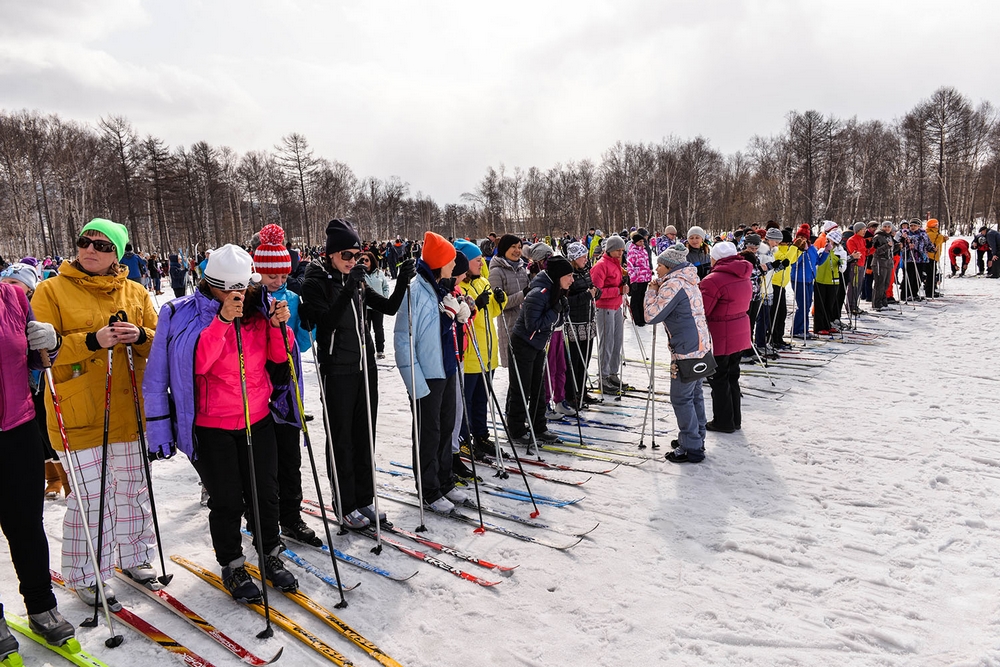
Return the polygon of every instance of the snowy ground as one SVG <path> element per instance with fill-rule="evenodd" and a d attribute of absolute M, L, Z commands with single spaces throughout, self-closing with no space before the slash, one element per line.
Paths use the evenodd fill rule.
<path fill-rule="evenodd" d="M 579 545 L 565 553 L 492 533 L 473 535 L 471 526 L 428 515 L 429 536 L 502 564 L 521 566 L 492 590 L 479 587 L 388 549 L 380 557 L 367 553 L 372 543 L 358 536 L 336 537 L 338 547 L 399 572 L 420 572 L 407 583 L 398 583 L 340 564 L 346 582 L 361 582 L 338 615 L 404 665 L 1000 665 L 1000 611 L 996 592 L 1000 559 L 1000 429 L 995 424 L 1000 318 L 995 281 L 968 278 L 944 281 L 945 298 L 883 317 L 862 317 L 860 325 L 886 333 L 871 344 L 813 343 L 804 355 L 772 370 L 779 394 L 762 393 L 771 386 L 758 369 L 744 383 L 759 390 L 744 400 L 743 431 L 732 435 L 709 434 L 707 460 L 698 466 L 675 466 L 660 460 L 675 429 L 668 403 L 657 404 L 659 453 L 641 467 L 623 467 L 576 487 L 531 479 L 531 490 L 553 496 L 587 498 L 572 508 L 542 508 L 541 520 L 566 527 L 600 526 Z M 166 554 L 180 554 L 214 569 L 215 565 L 195 472 L 184 456 L 153 465 Z M 262 656 L 284 647 L 280 665 L 326 665 L 326 661 L 281 631 L 265 643 L 253 638 L 263 621 L 172 563 L 171 592 Z M 379 464 L 409 459 L 407 399 L 397 370 L 380 367 Z M 236 659 L 176 617 L 131 590 L 118 586 L 123 603 L 217 665 L 236 664 Z M 636 454 L 642 401 L 630 398 L 587 413 L 588 417 L 636 427 L 633 433 L 584 427 L 584 441 Z M 163 650 L 124 628 L 126 644 L 114 650 L 103 647 L 104 628 L 79 632 L 84 646 L 113 665 L 176 664 Z M 375 662 L 290 601 L 273 594 L 272 602 L 361 666 Z M 0 594 L 11 610 L 24 613 L 5 542 L 0 541 Z M 53 565 L 58 568 L 63 500 L 46 503 Z M 291 565 L 305 591 L 332 609 L 338 597 L 326 585 Z M 385 501 L 383 507 L 400 527 L 417 526 L 417 510 Z M 58 657 L 23 640 L 27 664 L 63 664 Z M 62 611 L 77 624 L 87 612 L 73 596 L 58 591 Z M 321 410 L 311 363 L 306 372 L 308 410 L 318 416 Z M 546 459 L 596 471 L 606 463 L 547 453 Z M 486 496 L 486 502 L 528 515 L 531 506 Z M 444 555 L 442 559 L 490 580 L 500 576 Z M 645 386 L 642 366 L 632 363 L 625 370 L 631 384 Z M 302 547 L 299 552 L 329 571 L 330 561 Z M 639 356 L 632 330 L 625 330 L 629 358 Z M 659 335 L 658 361 L 666 358 L 665 336 Z M 496 520 L 528 533 L 564 538 Z M 552 474 L 577 481 L 587 475 L 565 472 Z M 308 472 L 304 467 L 306 495 L 314 496 Z M 313 423 L 315 441 L 322 440 L 320 419 Z M 640 332 L 648 351 L 651 331 Z"/>

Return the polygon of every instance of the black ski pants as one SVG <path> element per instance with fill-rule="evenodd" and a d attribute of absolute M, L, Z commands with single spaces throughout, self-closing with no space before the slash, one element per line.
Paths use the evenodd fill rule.
<path fill-rule="evenodd" d="M 244 515 L 248 516 L 251 529 L 255 530 L 253 518 L 253 500 L 249 462 L 249 448 L 245 429 L 227 430 L 194 426 L 197 443 L 197 457 L 193 463 L 209 495 L 209 526 L 217 561 L 222 566 L 226 566 L 243 556 L 241 521 Z M 273 418 L 269 415 L 251 426 L 255 479 L 260 512 L 261 534 L 264 552 L 269 553 L 279 546 L 278 509 L 277 448 Z M 255 535 L 254 546 L 258 539 Z"/>
<path fill-rule="evenodd" d="M 8 542 L 12 561 L 19 581 L 19 588 L 28 614 L 42 613 L 56 607 L 49 571 L 49 550 L 43 523 L 43 512 L 45 477 L 43 445 L 36 421 L 32 419 L 0 434 L 0 457 L 4 480 L 0 487 L 0 526 Z"/>
<path fill-rule="evenodd" d="M 646 323 L 644 315 L 644 297 L 649 283 L 634 283 L 630 285 L 630 298 L 629 303 L 633 321 L 638 326 L 644 326 Z"/>
<path fill-rule="evenodd" d="M 417 421 L 420 429 L 419 448 L 419 467 L 416 456 L 417 442 L 413 442 L 413 468 L 421 470 L 421 479 L 424 502 L 433 503 L 455 487 L 452 481 L 452 457 L 451 443 L 455 426 L 456 406 L 455 393 L 457 389 L 455 384 L 460 373 L 456 372 L 443 379 L 429 379 L 425 380 L 431 393 L 417 400 Z"/>
<path fill-rule="evenodd" d="M 383 313 L 368 308 L 366 313 L 369 330 L 374 332 L 374 336 L 376 351 L 378 354 L 384 353 L 385 344 L 384 317 Z"/>
<path fill-rule="evenodd" d="M 786 288 L 783 286 L 772 285 L 773 292 L 772 309 L 773 307 L 770 337 L 771 345 L 777 349 L 785 343 L 784 338 L 785 326 L 787 315 Z"/>
<path fill-rule="evenodd" d="M 728 355 L 714 356 L 718 367 L 715 372 L 708 380 L 711 388 L 713 411 L 712 424 L 724 430 L 741 428 L 742 417 L 741 406 L 741 394 L 739 382 L 741 367 L 742 351 Z"/>
<path fill-rule="evenodd" d="M 371 505 L 374 501 L 374 468 L 372 460 L 368 426 L 368 403 L 371 405 L 372 434 L 377 426 L 378 392 L 377 371 L 371 364 L 369 370 L 369 398 L 365 400 L 365 384 L 362 372 L 325 376 L 325 393 L 328 413 L 331 421 L 330 428 L 342 504 L 340 514 L 345 515 L 357 509 Z M 328 451 L 327 462 L 328 475 L 333 483 L 333 472 Z"/>
<path fill-rule="evenodd" d="M 588 338 L 577 340 L 572 324 L 568 325 L 565 331 L 564 338 L 569 358 L 569 366 L 566 376 L 565 396 L 568 403 L 574 407 L 578 406 L 586 388 L 588 363 L 592 352 L 593 340 Z"/>
<path fill-rule="evenodd" d="M 885 258 L 876 258 L 873 263 L 873 274 L 874 278 L 873 295 L 872 303 L 874 308 L 884 308 L 888 306 L 888 298 L 887 293 L 893 277 L 893 257 L 887 257 Z"/>
<path fill-rule="evenodd" d="M 293 526 L 301 520 L 300 510 L 303 497 L 301 478 L 301 447 L 300 429 L 292 425 L 275 423 L 275 435 L 277 450 L 277 469 L 279 496 L 279 525 L 284 526 Z"/>
<path fill-rule="evenodd" d="M 531 419 L 532 428 L 536 435 L 547 430 L 545 415 L 545 401 L 543 385 L 545 350 L 536 348 L 518 336 L 512 336 L 509 349 L 511 361 L 509 369 L 510 380 L 507 398 L 507 418 L 510 438 L 516 439 L 528 432 L 527 419 Z M 528 409 L 524 406 L 527 398 Z"/>
<path fill-rule="evenodd" d="M 817 332 L 830 329 L 833 321 L 838 313 L 838 291 L 840 288 L 840 284 L 829 285 L 816 282 L 814 286 L 815 305 L 814 312 L 814 331 Z"/>

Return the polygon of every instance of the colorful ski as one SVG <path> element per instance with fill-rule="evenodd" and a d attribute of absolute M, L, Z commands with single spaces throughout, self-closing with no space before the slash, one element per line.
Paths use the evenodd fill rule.
<path fill-rule="evenodd" d="M 169 593 L 161 589 L 153 590 L 133 580 L 120 571 L 116 570 L 116 577 L 136 590 L 151 598 L 179 616 L 201 631 L 249 665 L 261 666 L 271 664 L 280 657 L 283 649 L 279 649 L 277 653 L 269 660 L 265 660 L 255 655 L 236 641 L 227 636 L 202 617 L 190 609 Z"/>
<path fill-rule="evenodd" d="M 27 619 L 5 611 L 4 616 L 9 628 L 30 639 L 63 657 L 71 663 L 80 667 L 109 667 L 105 663 L 87 653 L 82 650 L 78 641 L 74 638 L 62 646 L 54 646 L 46 642 L 44 638 L 31 630 Z M 11 655 L 2 663 L 8 667 L 19 667 L 24 664 L 19 655 L 11 654 L 17 657 L 17 662 L 10 660 Z"/>
<path fill-rule="evenodd" d="M 124 608 L 112 613 L 119 621 L 158 644 L 167 651 L 175 654 L 188 665 L 192 667 L 213 667 L 211 663 L 189 649 L 161 631 L 137 615 Z M 50 574 L 53 582 L 61 587 L 66 588 L 66 584 L 61 574 L 50 570 Z"/>
<path fill-rule="evenodd" d="M 346 667 L 354 665 L 349 659 L 335 650 L 311 633 L 273 607 L 270 607 L 270 618 L 274 623 L 288 632 L 300 641 L 339 666 Z M 220 578 L 217 574 L 179 556 L 173 555 L 170 559 L 177 563 L 228 596 L 229 594 Z M 265 613 L 263 603 L 244 605 L 263 616 Z"/>
<path fill-rule="evenodd" d="M 398 662 L 389 656 L 377 646 L 348 625 L 331 612 L 301 591 L 291 592 L 281 591 L 283 595 L 291 599 L 367 653 L 374 659 L 386 667 L 402 667 Z M 247 563 L 246 567 L 252 576 L 259 579 L 259 571 L 254 565 Z"/>
<path fill-rule="evenodd" d="M 318 568 L 313 564 L 286 547 L 282 554 L 289 560 L 330 585 L 336 588 L 338 587 L 336 579 L 327 574 Z M 352 584 L 346 584 L 341 581 L 344 591 L 352 590 L 360 586 L 360 582 Z M 252 534 L 245 528 L 240 528 L 244 536 L 252 538 Z M 281 536 L 289 539 L 287 536 Z"/>
<path fill-rule="evenodd" d="M 480 481 L 478 484 L 481 489 L 490 489 L 499 493 L 492 494 L 508 498 L 519 497 L 528 498 L 528 491 L 500 485 L 486 481 Z M 586 498 L 586 496 L 567 500 L 537 494 L 533 494 L 537 503 L 561 507 L 578 503 Z M 388 470 L 377 467 L 378 471 L 394 476 L 403 476 L 412 478 L 412 469 L 409 465 L 397 462 L 391 462 L 392 465 L 402 468 L 408 472 Z M 474 484 L 471 480 L 460 479 L 459 484 L 466 488 L 472 489 Z M 495 470 L 495 464 L 489 462 L 488 466 L 491 470 Z M 469 460 L 467 456 L 462 455 L 463 460 Z"/>
<path fill-rule="evenodd" d="M 417 571 L 405 576 L 395 574 L 381 567 L 374 565 L 369 562 L 334 549 L 334 555 L 338 560 L 397 582 L 404 582 L 417 575 Z M 301 542 L 296 542 L 298 543 L 321 552 L 329 556 L 330 550 L 326 544 L 317 547 Z M 287 536 L 282 536 L 286 539 L 293 540 Z"/>

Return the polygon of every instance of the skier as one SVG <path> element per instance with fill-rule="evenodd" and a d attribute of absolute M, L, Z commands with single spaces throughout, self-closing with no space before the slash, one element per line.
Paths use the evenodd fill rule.
<path fill-rule="evenodd" d="M 808 224 L 803 223 L 798 229 L 792 245 L 799 250 L 800 255 L 792 265 L 791 278 L 796 305 L 792 328 L 792 338 L 808 338 L 808 330 L 809 316 L 812 306 L 814 284 L 818 259 L 818 251 L 809 243 L 811 230 Z"/>
<path fill-rule="evenodd" d="M 413 467 L 419 474 L 418 490 L 425 505 L 437 512 L 448 512 L 469 499 L 463 491 L 455 487 L 452 471 L 452 434 L 455 424 L 456 402 L 454 397 L 459 374 L 456 354 L 454 326 L 464 324 L 472 314 L 467 303 L 455 297 L 452 275 L 457 251 L 444 237 L 429 231 L 425 235 L 421 257 L 416 266 L 417 276 L 411 288 L 411 299 L 403 304 L 395 321 L 394 336 L 394 350 L 397 367 L 411 398 L 416 398 L 415 424 L 419 425 L 419 433 L 414 428 Z M 413 357 L 411 367 L 411 345 Z"/>
<path fill-rule="evenodd" d="M 712 339 L 705 316 L 703 299 L 696 268 L 687 262 L 688 248 L 681 243 L 668 248 L 657 257 L 657 277 L 652 280 L 645 296 L 645 316 L 648 323 L 655 325 L 662 322 L 668 334 L 671 359 L 670 401 L 677 421 L 679 434 L 677 439 L 671 443 L 675 448 L 665 455 L 666 460 L 676 463 L 696 463 L 704 460 L 705 452 L 706 418 L 701 377 L 686 381 L 679 376 L 678 361 L 700 359 L 712 354 Z"/>
<path fill-rule="evenodd" d="M 632 243 L 627 252 L 627 268 L 630 284 L 629 303 L 633 322 L 640 327 L 645 325 L 643 301 L 647 286 L 652 277 L 650 254 L 646 238 L 639 230 L 631 235 Z"/>
<path fill-rule="evenodd" d="M 91 526 L 93 542 L 102 544 L 98 559 L 102 581 L 113 579 L 116 564 L 136 581 L 149 585 L 157 576 L 150 564 L 155 548 L 147 483 L 144 478 L 138 442 L 140 424 L 136 424 L 129 371 L 123 355 L 110 367 L 111 350 L 123 352 L 122 344 L 133 345 L 136 381 L 141 384 L 158 317 L 147 289 L 128 279 L 128 269 L 119 263 L 128 240 L 126 226 L 96 217 L 85 225 L 76 241 L 77 259 L 63 262 L 58 275 L 39 284 L 31 304 L 39 321 L 51 323 L 62 338 L 60 354 L 51 367 L 81 488 L 71 489 L 63 524 L 62 571 L 67 584 L 91 607 L 96 599 L 95 564 L 89 561 L 82 525 Z M 50 441 L 61 442 L 62 437 L 53 410 L 51 396 L 45 396 Z M 103 586 L 111 608 L 121 608 L 108 584 Z M 81 497 L 88 512 L 86 525 L 81 517 Z M 110 408 L 101 409 L 101 396 L 110 401 Z M 123 321 L 110 322 L 110 316 L 124 315 Z M 105 461 L 107 481 L 101 488 Z M 97 534 L 98 525 L 104 530 L 100 540 Z"/>
<path fill-rule="evenodd" d="M 253 272 L 253 260 L 242 248 L 228 243 L 211 254 L 195 293 L 166 304 L 144 384 L 149 428 L 148 443 L 151 455 L 167 459 L 179 448 L 191 461 L 209 495 L 209 526 L 224 585 L 234 599 L 243 602 L 260 601 L 261 593 L 245 568 L 240 525 L 243 514 L 257 511 L 262 533 L 254 537 L 254 545 L 261 541 L 264 574 L 277 589 L 295 591 L 298 583 L 278 556 L 282 549 L 278 529 L 278 464 L 272 401 L 292 404 L 289 385 L 276 395 L 266 363 L 287 364 L 287 355 L 278 327 L 291 316 L 286 302 L 272 301 L 261 286 L 252 284 L 261 278 Z M 243 349 L 238 349 L 234 322 L 238 317 Z M 250 416 L 252 447 L 248 446 L 246 414 Z M 245 368 L 246 404 L 242 393 L 241 366 Z M 252 455 L 255 475 L 249 473 Z"/>
<path fill-rule="evenodd" d="M 954 277 L 959 271 L 959 258 L 961 258 L 961 272 L 960 274 L 963 278 L 971 261 L 970 249 L 969 242 L 964 239 L 959 238 L 952 241 L 948 251 L 951 268 L 951 277 Z"/>
<path fill-rule="evenodd" d="M 359 261 L 364 254 L 359 236 L 352 225 L 344 220 L 332 219 L 326 229 L 325 260 L 312 262 L 306 270 L 300 312 L 302 318 L 316 327 L 318 356 L 330 422 L 331 437 L 342 506 L 337 510 L 347 528 L 362 529 L 375 521 L 372 443 L 369 438 L 369 410 L 373 434 L 377 427 L 378 379 L 374 344 L 362 321 L 366 307 L 391 316 L 396 314 L 406 295 L 406 289 L 415 273 L 415 262 L 411 259 L 403 260 L 397 271 L 397 281 L 393 293 L 387 298 L 371 289 L 365 281 L 367 267 Z M 362 334 L 368 356 L 368 393 L 366 397 L 362 357 Z M 333 470 L 328 461 L 328 471 L 333 480 Z"/>
<path fill-rule="evenodd" d="M 186 278 L 187 270 L 181 262 L 177 254 L 171 254 L 169 257 L 169 274 L 171 282 L 171 289 L 173 290 L 175 298 L 179 298 L 184 296 L 186 291 Z"/>
<path fill-rule="evenodd" d="M 713 419 L 705 425 L 707 430 L 729 433 L 742 428 L 741 395 L 739 386 L 740 362 L 743 351 L 751 346 L 749 318 L 747 314 L 752 294 L 749 278 L 752 270 L 751 265 L 737 256 L 735 245 L 730 242 L 721 242 L 713 246 L 711 254 L 712 270 L 699 284 L 702 295 L 705 316 L 712 336 L 712 350 L 718 370 L 708 379 L 712 389 Z"/>
<path fill-rule="evenodd" d="M 1000 278 L 1000 231 L 992 229 L 985 230 L 986 243 L 988 251 L 987 255 L 988 277 L 994 279 Z"/>
<path fill-rule="evenodd" d="M 31 629 L 40 635 L 51 645 L 61 646 L 74 637 L 74 627 L 60 615 L 53 592 L 48 568 L 49 551 L 43 523 L 43 498 L 44 462 L 43 443 L 37 422 L 29 383 L 29 370 L 42 368 L 41 350 L 47 350 L 50 358 L 55 359 L 60 346 L 59 338 L 52 324 L 35 321 L 24 288 L 8 284 L 6 276 L 0 284 L 0 357 L 2 361 L 4 390 L 0 399 L 0 460 L 3 466 L 4 482 L 0 487 L 0 526 L 7 540 Z M 0 603 L 0 661 L 18 650 L 18 643 L 8 629 Z"/>
<path fill-rule="evenodd" d="M 705 230 L 699 226 L 692 226 L 687 233 L 687 239 L 686 243 L 689 250 L 687 261 L 696 268 L 699 279 L 703 279 L 708 274 L 711 269 L 710 247 L 706 243 L 707 236 Z"/>
<path fill-rule="evenodd" d="M 508 335 L 517 318 L 529 284 L 528 273 L 521 258 L 522 251 L 520 239 L 514 235 L 504 234 L 497 243 L 497 254 L 489 261 L 488 276 L 491 287 L 495 290 L 498 288 L 507 296 L 502 315 L 503 321 L 499 323 L 498 332 L 500 362 L 502 366 L 509 367 L 507 352 L 509 347 Z"/>
<path fill-rule="evenodd" d="M 601 296 L 596 301 L 596 326 L 599 333 L 600 379 L 602 392 L 612 393 L 621 391 L 622 381 L 619 376 L 619 369 L 621 365 L 624 329 L 624 319 L 621 309 L 624 294 L 626 290 L 625 279 L 626 273 L 622 266 L 622 256 L 624 252 L 624 241 L 618 235 L 612 235 L 606 240 L 603 254 L 590 271 L 593 285 L 601 291 Z"/>
<path fill-rule="evenodd" d="M 365 281 L 369 288 L 382 297 L 389 298 L 390 290 L 388 279 L 383 270 L 379 268 L 379 264 L 375 254 L 369 251 L 360 260 L 365 266 L 366 270 Z M 385 338 L 383 313 L 368 306 L 366 312 L 368 326 L 374 333 L 376 352 L 376 359 L 385 359 Z"/>
<path fill-rule="evenodd" d="M 582 243 L 571 243 L 567 249 L 567 257 L 573 269 L 573 281 L 568 290 L 567 297 L 570 309 L 566 314 L 564 329 L 565 342 L 569 351 L 570 372 L 566 376 L 566 406 L 574 410 L 588 399 L 585 391 L 589 363 L 596 334 L 594 300 L 600 297 L 600 290 L 594 286 L 588 267 L 587 251 Z"/>
<path fill-rule="evenodd" d="M 977 233 L 973 238 L 971 245 L 971 249 L 976 251 L 976 255 L 977 275 L 983 275 L 986 271 L 986 262 L 989 255 L 989 248 L 987 238 L 988 227 L 984 226 L 979 229 Z"/>
<path fill-rule="evenodd" d="M 943 257 L 943 246 L 949 240 L 948 236 L 939 231 L 939 221 L 931 218 L 927 223 L 927 229 L 926 234 L 928 238 L 929 246 L 927 253 L 928 263 L 925 267 L 924 282 L 925 293 L 926 297 L 940 297 L 937 287 L 941 277 L 938 265 L 939 259 Z"/>
<path fill-rule="evenodd" d="M 888 307 L 888 289 L 892 283 L 894 272 L 894 247 L 895 243 L 892 233 L 893 226 L 891 221 L 883 221 L 880 226 L 872 241 L 872 250 L 873 258 L 872 263 L 874 280 L 872 305 L 875 311 L 880 312 Z"/>
<path fill-rule="evenodd" d="M 532 282 L 523 307 L 511 333 L 510 356 L 517 361 L 512 361 L 506 415 L 510 436 L 515 443 L 528 446 L 528 454 L 533 454 L 535 443 L 531 436 L 542 442 L 560 442 L 559 438 L 547 429 L 545 416 L 544 383 L 544 368 L 546 344 L 552 331 L 562 320 L 569 307 L 568 301 L 564 298 L 566 291 L 573 281 L 573 269 L 569 262 L 561 256 L 552 256 L 546 267 Z M 530 419 L 531 429 L 525 423 Z"/>

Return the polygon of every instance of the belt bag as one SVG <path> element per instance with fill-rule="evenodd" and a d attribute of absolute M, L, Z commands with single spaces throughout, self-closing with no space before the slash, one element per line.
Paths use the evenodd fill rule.
<path fill-rule="evenodd" d="M 678 378 L 681 382 L 688 383 L 705 378 L 713 374 L 717 367 L 713 353 L 709 353 L 700 358 L 692 358 L 676 359 L 677 374 Z"/>

